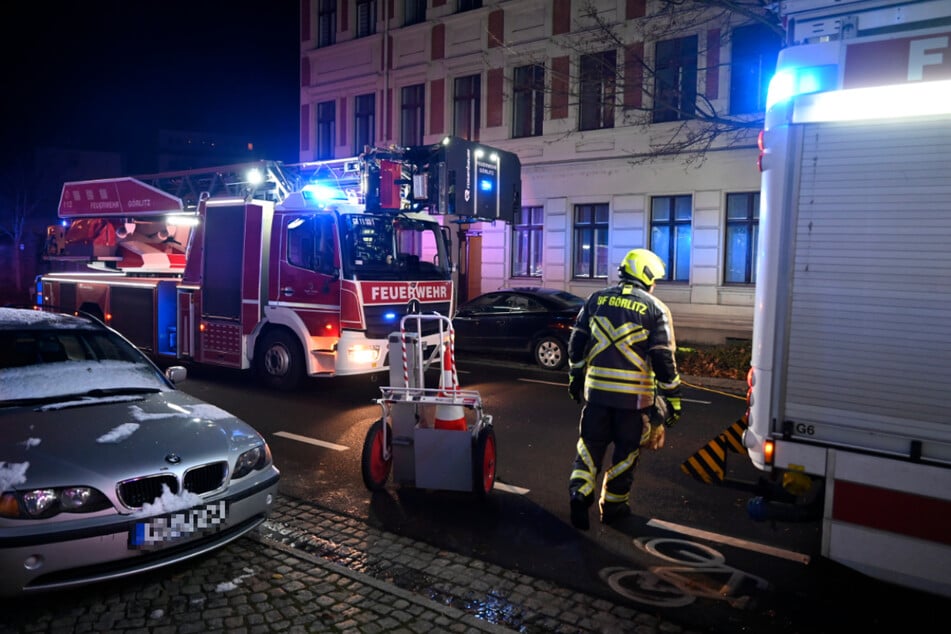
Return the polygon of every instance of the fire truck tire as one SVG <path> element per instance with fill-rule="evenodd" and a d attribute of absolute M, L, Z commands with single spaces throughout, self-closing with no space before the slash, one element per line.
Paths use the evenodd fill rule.
<path fill-rule="evenodd" d="M 545 336 L 536 341 L 533 350 L 533 356 L 536 363 L 543 368 L 551 370 L 557 370 L 562 368 L 566 364 L 567 358 L 567 347 L 562 341 L 552 336 Z"/>
<path fill-rule="evenodd" d="M 364 483 L 369 491 L 380 491 L 384 489 L 390 473 L 392 462 L 392 453 L 388 459 L 384 459 L 384 423 L 386 427 L 386 439 L 391 442 L 392 436 L 392 431 L 389 424 L 378 418 L 370 427 L 366 435 L 361 457 L 361 471 Z"/>
<path fill-rule="evenodd" d="M 481 429 L 474 443 L 473 468 L 473 490 L 478 499 L 485 499 L 494 487 L 496 472 L 496 438 L 492 426 L 486 426 Z"/>
<path fill-rule="evenodd" d="M 255 365 L 260 379 L 269 387 L 284 391 L 290 391 L 296 389 L 300 384 L 304 375 L 304 356 L 299 344 L 291 334 L 284 330 L 272 330 L 266 334 L 258 348 L 255 357 Z"/>

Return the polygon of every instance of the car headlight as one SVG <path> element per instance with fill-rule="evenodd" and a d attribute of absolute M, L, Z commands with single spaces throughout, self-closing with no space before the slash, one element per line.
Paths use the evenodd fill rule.
<path fill-rule="evenodd" d="M 43 519 L 63 513 L 89 513 L 111 507 L 111 503 L 105 495 L 94 488 L 74 486 L 70 487 L 37 489 L 20 492 L 9 492 L 0 496 L 0 516 L 16 519 Z"/>
<path fill-rule="evenodd" d="M 241 478 L 253 471 L 262 469 L 266 467 L 270 464 L 272 459 L 269 447 L 265 442 L 245 452 L 238 457 L 231 479 Z"/>

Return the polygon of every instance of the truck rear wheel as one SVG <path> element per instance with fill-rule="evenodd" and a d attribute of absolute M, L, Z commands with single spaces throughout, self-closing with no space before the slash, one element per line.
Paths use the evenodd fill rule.
<path fill-rule="evenodd" d="M 301 347 L 291 334 L 284 330 L 272 330 L 266 334 L 262 343 L 258 346 L 255 358 L 255 365 L 259 378 L 269 387 L 284 391 L 294 390 L 299 386 L 304 375 L 305 364 Z"/>

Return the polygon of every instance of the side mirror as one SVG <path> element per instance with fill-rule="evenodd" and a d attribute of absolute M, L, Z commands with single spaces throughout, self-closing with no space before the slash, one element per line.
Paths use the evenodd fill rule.
<path fill-rule="evenodd" d="M 186 380 L 187 376 L 187 369 L 183 366 L 170 366 L 165 371 L 166 378 L 174 384 L 177 384 Z"/>

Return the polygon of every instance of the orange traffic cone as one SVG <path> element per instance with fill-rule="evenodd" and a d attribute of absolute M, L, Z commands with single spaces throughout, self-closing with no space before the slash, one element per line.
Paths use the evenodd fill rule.
<path fill-rule="evenodd" d="M 439 403 L 435 409 L 434 429 L 467 431 L 464 407 L 458 404 Z M 447 345 L 444 350 L 440 383 L 438 397 L 451 397 L 458 388 L 455 371 L 449 346 Z"/>

